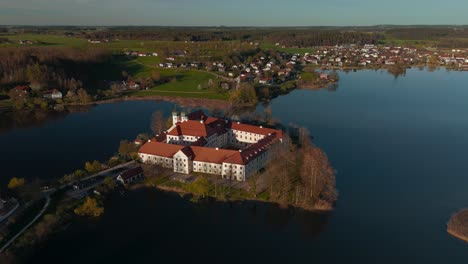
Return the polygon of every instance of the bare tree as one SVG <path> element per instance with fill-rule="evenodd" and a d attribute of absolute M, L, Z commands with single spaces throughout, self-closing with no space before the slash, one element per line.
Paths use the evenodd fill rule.
<path fill-rule="evenodd" d="M 152 131 L 155 135 L 159 135 L 160 134 L 165 130 L 166 126 L 166 121 L 162 112 L 161 111 L 157 111 L 152 114 L 151 122 L 150 126 Z"/>

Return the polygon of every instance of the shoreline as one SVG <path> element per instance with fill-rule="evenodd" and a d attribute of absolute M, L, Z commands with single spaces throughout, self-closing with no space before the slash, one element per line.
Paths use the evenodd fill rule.
<path fill-rule="evenodd" d="M 468 237 L 467 237 L 460 235 L 449 229 L 447 229 L 447 233 L 455 238 L 456 238 L 466 243 L 468 243 Z"/>
<path fill-rule="evenodd" d="M 87 105 L 97 105 L 113 103 L 125 101 L 165 101 L 174 103 L 178 104 L 182 106 L 197 107 L 203 106 L 209 108 L 215 108 L 226 109 L 231 106 L 229 102 L 224 100 L 203 98 L 193 98 L 185 97 L 167 96 L 154 95 L 150 96 L 125 96 L 114 98 L 101 100 L 92 102 Z"/>
<path fill-rule="evenodd" d="M 238 199 L 240 198 L 222 200 L 215 197 L 211 195 L 206 196 L 201 198 L 210 198 L 217 202 L 235 202 L 233 201 L 242 202 L 255 202 L 267 204 L 274 204 L 282 208 L 287 208 L 292 207 L 290 208 L 298 209 L 310 212 L 321 213 L 330 213 L 334 211 L 335 207 L 329 208 L 330 209 L 309 208 L 291 204 L 283 204 L 273 201 L 269 201 L 256 198 L 246 198 Z M 143 189 L 155 189 L 159 191 L 170 193 L 179 194 L 182 198 L 186 195 L 191 195 L 194 197 L 199 197 L 198 195 L 184 190 L 176 187 L 171 187 L 156 185 L 147 185 L 143 183 L 138 183 L 127 188 L 127 190 L 132 191 Z"/>

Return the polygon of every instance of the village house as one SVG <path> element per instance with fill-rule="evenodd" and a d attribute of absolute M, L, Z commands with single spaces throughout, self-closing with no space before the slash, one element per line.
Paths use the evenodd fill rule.
<path fill-rule="evenodd" d="M 47 99 L 52 99 L 54 100 L 63 98 L 62 97 L 62 93 L 56 89 L 52 89 L 54 90 L 51 90 L 44 92 L 43 97 Z"/>
<path fill-rule="evenodd" d="M 128 184 L 137 180 L 143 177 L 143 171 L 141 167 L 140 166 L 123 172 L 117 177 L 117 181 L 121 182 L 123 184 Z"/>
<path fill-rule="evenodd" d="M 126 86 L 130 89 L 135 90 L 140 88 L 140 85 L 137 83 L 133 81 L 128 81 L 126 84 Z"/>
<path fill-rule="evenodd" d="M 32 90 L 31 89 L 29 86 L 17 86 L 13 88 L 11 92 L 15 94 L 18 97 L 25 98 L 30 96 Z"/>
<path fill-rule="evenodd" d="M 198 172 L 219 175 L 225 179 L 244 181 L 264 167 L 269 160 L 271 146 L 282 142 L 283 131 L 249 125 L 218 118 L 208 117 L 200 110 L 187 115 L 174 112 L 172 118 L 173 124 L 171 128 L 162 135 L 159 135 L 145 143 L 139 150 L 139 156 L 143 162 L 155 164 L 172 169 L 176 172 L 186 174 L 193 172 Z"/>

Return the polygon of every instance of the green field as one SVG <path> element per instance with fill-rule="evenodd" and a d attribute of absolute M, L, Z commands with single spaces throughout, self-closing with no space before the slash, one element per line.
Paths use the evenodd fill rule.
<path fill-rule="evenodd" d="M 149 96 L 153 95 L 187 97 L 217 99 L 226 100 L 229 95 L 225 92 L 218 93 L 215 89 L 206 89 L 207 84 L 210 79 L 217 85 L 218 77 L 203 71 L 172 69 L 165 69 L 159 68 L 159 64 L 164 60 L 164 53 L 180 50 L 184 50 L 194 52 L 200 56 L 205 56 L 209 57 L 218 56 L 223 56 L 229 51 L 233 49 L 243 49 L 247 44 L 236 41 L 214 42 L 202 42 L 162 41 L 124 40 L 115 40 L 107 43 L 91 44 L 85 38 L 68 37 L 61 35 L 35 34 L 16 34 L 14 35 L 0 35 L 0 37 L 7 38 L 14 43 L 4 44 L 0 44 L 0 47 L 65 47 L 84 48 L 93 47 L 109 49 L 114 52 L 121 52 L 125 50 L 130 50 L 144 52 L 156 52 L 162 56 L 138 57 L 134 59 L 130 59 L 124 56 L 115 56 L 109 61 L 104 64 L 97 65 L 92 71 L 91 79 L 102 80 L 120 80 L 124 71 L 128 73 L 134 79 L 151 77 L 152 73 L 156 71 L 160 73 L 161 78 L 170 81 L 147 90 L 132 92 L 131 95 L 136 96 Z M 19 45 L 20 40 L 29 40 L 35 43 L 31 45 Z M 0 104 L 0 109 L 7 109 L 11 103 L 2 101 Z"/>
<path fill-rule="evenodd" d="M 210 79 L 216 83 L 216 77 L 208 73 L 191 70 L 156 69 L 161 73 L 161 77 L 173 78 L 172 81 L 154 87 L 148 90 L 137 91 L 131 94 L 135 96 L 149 96 L 153 95 L 187 97 L 199 98 L 218 99 L 224 100 L 228 98 L 228 94 L 215 92 L 204 88 L 199 89 L 199 86 L 205 86 Z M 152 69 L 147 69 L 139 74 L 145 74 L 150 73 Z"/>
<path fill-rule="evenodd" d="M 72 37 L 68 37 L 59 35 L 32 34 L 21 34 L 19 35 L 0 35 L 0 37 L 8 38 L 10 40 L 15 43 L 7 44 L 0 44 L 0 48 L 1 47 L 36 46 L 40 46 L 75 47 L 79 48 L 84 47 L 91 45 L 84 39 Z M 19 42 L 21 40 L 29 40 L 35 42 L 41 42 L 36 44 L 30 45 L 20 45 Z"/>
<path fill-rule="evenodd" d="M 397 39 L 389 37 L 386 37 L 382 42 L 382 44 L 387 45 L 396 46 L 413 47 L 420 48 L 437 46 L 437 45 L 439 41 L 431 40 L 407 40 Z"/>
<path fill-rule="evenodd" d="M 276 46 L 275 44 L 269 43 L 263 43 L 259 46 L 263 49 L 268 50 L 275 50 L 292 54 L 299 54 L 304 55 L 305 53 L 309 53 L 311 54 L 315 52 L 315 49 L 313 48 L 291 48 L 285 47 L 287 48 L 283 48 L 280 46 Z"/>

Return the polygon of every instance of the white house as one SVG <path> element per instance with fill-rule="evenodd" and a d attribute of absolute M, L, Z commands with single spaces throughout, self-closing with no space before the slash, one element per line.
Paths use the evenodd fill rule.
<path fill-rule="evenodd" d="M 45 92 L 43 95 L 44 98 L 49 99 L 61 99 L 62 97 L 62 93 L 56 89 L 52 90 L 50 90 Z"/>

